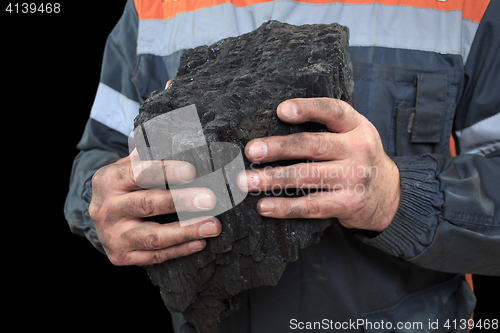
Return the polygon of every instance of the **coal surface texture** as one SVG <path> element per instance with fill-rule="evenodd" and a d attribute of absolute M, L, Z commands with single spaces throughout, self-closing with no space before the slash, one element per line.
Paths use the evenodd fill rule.
<path fill-rule="evenodd" d="M 251 139 L 268 136 L 307 132 L 326 131 L 323 125 L 309 123 L 293 126 L 280 121 L 276 114 L 277 106 L 284 100 L 295 98 L 330 97 L 350 102 L 354 87 L 348 46 L 349 28 L 336 24 L 295 26 L 270 20 L 254 31 L 237 37 L 224 39 L 212 45 L 187 50 L 181 59 L 177 75 L 166 91 L 154 92 L 142 105 L 135 121 L 136 131 L 142 129 L 139 125 L 161 114 L 192 104 L 196 105 L 207 142 L 229 142 L 237 144 L 242 150 Z M 222 222 L 222 234 L 215 238 L 209 238 L 205 249 L 198 253 L 146 267 L 152 282 L 159 287 L 164 303 L 171 312 L 182 312 L 185 318 L 202 332 L 215 332 L 220 318 L 237 310 L 240 293 L 248 289 L 264 285 L 276 285 L 288 263 L 298 259 L 299 251 L 319 241 L 322 232 L 332 223 L 333 219 L 314 220 L 296 219 L 277 220 L 259 215 L 256 210 L 257 201 L 266 195 L 304 195 L 304 189 L 292 194 L 290 188 L 286 193 L 263 193 L 257 196 L 249 195 L 238 206 L 216 217 Z M 262 168 L 268 166 L 287 165 L 303 161 L 282 161 L 256 166 Z M 176 221 L 176 214 L 163 216 L 166 222 Z M 148 159 L 148 153 L 139 150 L 140 159 Z M 244 158 L 246 170 L 251 168 L 250 162 Z"/>

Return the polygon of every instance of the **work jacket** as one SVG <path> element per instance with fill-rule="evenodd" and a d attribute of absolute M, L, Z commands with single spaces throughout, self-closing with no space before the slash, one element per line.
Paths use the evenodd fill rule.
<path fill-rule="evenodd" d="M 87 209 L 92 195 L 91 178 L 97 169 L 128 155 L 127 137 L 132 131 L 139 106 L 152 91 L 164 89 L 166 81 L 175 77 L 180 57 L 186 49 L 214 43 L 225 37 L 235 36 L 252 31 L 270 19 L 297 25 L 338 22 L 350 29 L 350 50 L 355 86 L 353 106 L 378 128 L 385 151 L 398 165 L 401 182 L 400 206 L 391 224 L 381 233 L 350 229 L 334 224 L 325 231 L 319 243 L 301 252 L 299 260 L 289 264 L 276 286 L 263 286 L 246 292 L 240 309 L 220 323 L 218 332 L 283 332 L 301 329 L 342 329 L 354 332 L 428 332 L 467 331 L 461 322 L 470 318 L 475 304 L 475 297 L 465 279 L 466 273 L 500 275 L 500 7 L 500 3 L 485 0 L 443 1 L 300 0 L 140 1 L 128 1 L 122 17 L 108 38 L 104 54 L 101 78 L 88 122 L 78 147 L 80 151 L 74 162 L 65 213 L 72 232 L 88 238 L 96 248 L 103 252 Z M 190 332 L 193 328 L 178 315 L 173 314 L 177 332 Z M 451 157 L 450 146 L 458 151 L 456 157 Z"/>

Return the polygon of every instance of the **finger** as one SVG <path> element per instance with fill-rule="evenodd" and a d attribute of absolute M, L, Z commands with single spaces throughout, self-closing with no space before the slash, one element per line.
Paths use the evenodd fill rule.
<path fill-rule="evenodd" d="M 215 195 L 211 190 L 203 188 L 187 188 L 176 190 L 164 190 L 158 189 L 134 191 L 118 197 L 115 204 L 115 211 L 121 211 L 121 217 L 132 217 L 141 218 L 153 216 L 173 213 L 177 211 L 207 211 L 213 209 L 216 203 L 216 199 Z"/>
<path fill-rule="evenodd" d="M 127 259 L 131 264 L 136 265 L 151 265 L 161 263 L 173 259 L 189 255 L 200 251 L 205 248 L 206 244 L 206 240 L 200 239 L 202 240 L 196 240 L 173 246 L 164 249 L 152 251 L 135 251 L 130 253 Z"/>
<path fill-rule="evenodd" d="M 268 168 L 249 170 L 245 170 L 238 175 L 237 182 L 240 189 L 247 192 L 258 191 L 269 191 L 278 192 L 289 195 L 298 193 L 301 191 L 292 191 L 289 189 L 320 189 L 332 191 L 340 187 L 344 186 L 346 182 L 358 176 L 357 170 L 353 167 L 334 162 L 322 162 L 320 163 L 300 163 L 284 167 Z"/>
<path fill-rule="evenodd" d="M 344 136 L 334 133 L 326 133 L 322 132 L 316 133 L 303 132 L 284 136 L 275 136 L 256 139 L 250 141 L 245 148 L 245 153 L 249 161 L 268 162 L 291 159 L 305 159 L 317 161 L 340 159 L 347 157 L 349 152 L 349 147 Z"/>
<path fill-rule="evenodd" d="M 277 114 L 280 119 L 286 122 L 294 124 L 302 123 L 310 121 L 324 124 L 331 132 L 344 133 L 350 131 L 357 127 L 362 121 L 365 118 L 347 103 L 338 99 L 326 98 L 299 98 L 286 101 L 280 104 L 277 109 Z"/>
<path fill-rule="evenodd" d="M 101 184 L 108 189 L 113 189 L 126 192 L 158 186 L 165 186 L 166 183 L 171 184 L 178 184 L 187 183 L 193 180 L 196 175 L 196 170 L 191 164 L 181 161 L 141 161 L 135 148 L 130 155 L 112 164 L 98 170 L 94 175 L 93 182 Z"/>
<path fill-rule="evenodd" d="M 196 171 L 193 165 L 187 162 L 171 160 L 172 161 L 141 161 L 135 149 L 130 156 L 130 164 L 124 164 L 121 168 L 126 168 L 130 166 L 133 179 L 132 183 L 130 177 L 123 180 L 128 181 L 128 189 L 150 188 L 155 186 L 169 184 L 180 184 L 192 181 L 196 175 Z M 128 173 L 125 169 L 122 173 Z"/>
<path fill-rule="evenodd" d="M 176 222 L 165 224 L 160 224 L 153 222 L 143 222 L 137 227 L 128 230 L 121 235 L 127 245 L 125 247 L 130 251 L 144 250 L 149 251 L 159 250 L 185 243 L 194 240 L 218 236 L 222 229 L 220 221 L 214 217 L 209 217 L 199 222 L 182 227 L 180 223 Z"/>
<path fill-rule="evenodd" d="M 168 88 L 172 81 L 173 80 L 168 80 L 165 87 L 165 90 Z"/>
<path fill-rule="evenodd" d="M 346 214 L 346 205 L 342 203 L 340 195 L 324 192 L 319 192 L 296 198 L 286 198 L 274 197 L 261 199 L 257 204 L 257 211 L 262 215 L 268 217 L 272 217 L 281 219 L 298 218 L 314 219 L 335 217 L 340 218 Z"/>

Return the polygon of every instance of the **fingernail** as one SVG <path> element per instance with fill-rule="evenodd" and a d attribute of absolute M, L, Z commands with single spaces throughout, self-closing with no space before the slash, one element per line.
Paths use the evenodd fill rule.
<path fill-rule="evenodd" d="M 195 170 L 193 166 L 189 164 L 187 164 L 180 167 L 175 170 L 176 175 L 180 180 L 185 181 L 189 181 L 193 179 L 195 174 Z"/>
<path fill-rule="evenodd" d="M 207 237 L 214 236 L 218 235 L 218 230 L 216 224 L 212 221 L 211 221 L 202 225 L 199 229 L 199 235 L 203 237 Z"/>
<path fill-rule="evenodd" d="M 204 192 L 197 194 L 194 199 L 194 205 L 199 209 L 207 210 L 208 209 L 212 209 L 213 207 L 213 202 L 212 198 L 208 193 Z"/>
<path fill-rule="evenodd" d="M 190 250 L 194 252 L 202 250 L 205 247 L 206 241 L 202 240 L 195 240 L 188 243 L 188 248 L 189 246 Z"/>
<path fill-rule="evenodd" d="M 265 143 L 258 141 L 256 142 L 255 142 L 250 146 L 248 150 L 248 154 L 255 160 L 257 160 L 261 159 L 267 155 L 267 147 Z"/>
<path fill-rule="evenodd" d="M 297 110 L 295 104 L 290 102 L 284 102 L 281 106 L 281 112 L 283 116 L 289 119 L 292 119 L 296 117 L 297 115 Z"/>
<path fill-rule="evenodd" d="M 274 208 L 274 204 L 269 200 L 262 200 L 259 206 L 260 213 L 263 214 L 267 214 L 272 212 Z"/>
<path fill-rule="evenodd" d="M 260 179 L 257 173 L 252 171 L 247 171 L 240 174 L 238 181 L 242 189 L 247 190 L 250 188 L 256 187 L 260 182 Z"/>

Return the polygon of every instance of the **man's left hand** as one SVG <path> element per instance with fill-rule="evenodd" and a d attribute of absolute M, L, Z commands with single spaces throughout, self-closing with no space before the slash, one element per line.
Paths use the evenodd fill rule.
<path fill-rule="evenodd" d="M 267 197 L 260 200 L 256 206 L 260 215 L 277 218 L 325 218 L 336 217 L 344 227 L 379 231 L 383 231 L 390 224 L 398 209 L 400 197 L 400 182 L 398 168 L 384 151 L 378 131 L 367 119 L 343 101 L 329 98 L 312 98 L 310 99 L 294 99 L 283 102 L 277 107 L 277 115 L 282 121 L 292 124 L 315 122 L 324 124 L 332 132 L 303 133 L 254 139 L 247 144 L 245 154 L 250 161 L 264 163 L 282 160 L 302 159 L 315 162 L 300 163 L 283 167 L 248 170 L 240 174 L 238 179 L 239 187 L 248 192 L 267 191 L 276 194 L 304 193 L 306 189 L 318 190 L 300 197 Z"/>

